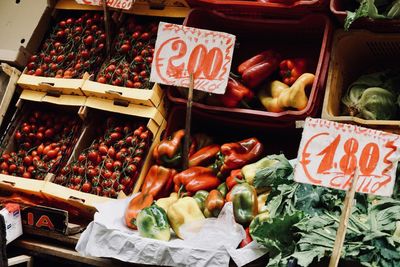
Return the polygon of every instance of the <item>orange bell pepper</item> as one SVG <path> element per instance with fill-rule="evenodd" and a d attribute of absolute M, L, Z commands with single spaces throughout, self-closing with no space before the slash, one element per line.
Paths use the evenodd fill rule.
<path fill-rule="evenodd" d="M 141 210 L 152 205 L 153 201 L 154 200 L 152 195 L 147 193 L 146 193 L 141 192 L 136 195 L 132 199 L 129 203 L 127 208 L 125 212 L 125 222 L 128 227 L 133 229 L 137 229 L 136 223 L 136 219 L 138 215 Z"/>

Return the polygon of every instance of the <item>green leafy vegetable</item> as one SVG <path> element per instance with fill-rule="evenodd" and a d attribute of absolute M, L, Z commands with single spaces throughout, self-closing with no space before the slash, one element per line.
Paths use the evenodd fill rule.
<path fill-rule="evenodd" d="M 330 256 L 332 252 L 340 217 L 345 192 L 322 187 L 318 187 L 305 184 L 299 184 L 293 181 L 293 172 L 284 179 L 278 179 L 272 176 L 264 177 L 264 183 L 270 184 L 272 189 L 266 203 L 267 212 L 256 216 L 250 225 L 250 233 L 253 239 L 268 248 L 270 258 L 268 267 L 286 267 L 290 258 L 295 258 L 300 266 L 307 266 L 314 262 L 319 262 L 322 258 Z M 350 217 L 343 250 L 342 258 L 348 261 L 357 262 L 364 266 L 376 267 L 381 266 L 400 266 L 400 201 L 394 199 L 374 196 L 370 197 L 364 194 L 356 194 L 356 203 Z"/>
<path fill-rule="evenodd" d="M 374 19 L 386 18 L 385 17 L 385 16 L 379 14 L 378 11 L 377 7 L 375 5 L 374 0 L 363 0 L 360 4 L 359 8 L 354 12 L 347 11 L 347 17 L 346 17 L 344 26 L 345 30 L 349 30 L 350 27 L 352 23 L 356 20 L 360 18 L 367 17 Z"/>
<path fill-rule="evenodd" d="M 287 176 L 293 172 L 293 168 L 289 162 L 283 154 L 278 155 L 271 155 L 266 157 L 265 159 L 272 163 L 267 165 L 263 168 L 259 169 L 255 172 L 255 175 L 253 183 L 256 188 L 262 188 L 280 184 L 285 183 Z M 246 173 L 243 170 L 241 171 Z"/>

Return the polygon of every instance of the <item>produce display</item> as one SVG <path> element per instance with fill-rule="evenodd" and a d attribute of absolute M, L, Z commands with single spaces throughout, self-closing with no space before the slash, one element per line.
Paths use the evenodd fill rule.
<path fill-rule="evenodd" d="M 244 247 L 254 240 L 268 249 L 270 258 L 267 266 L 287 266 L 289 260 L 294 258 L 301 267 L 320 262 L 322 258 L 329 256 L 332 252 L 345 194 L 344 191 L 293 182 L 293 167 L 283 154 L 263 156 L 263 146 L 255 137 L 237 142 L 218 145 L 207 142 L 200 147 L 192 136 L 191 164 L 187 170 L 180 170 L 184 130 L 178 130 L 160 143 L 153 154 L 160 164 L 167 163 L 175 169 L 154 165 L 145 179 L 141 192 L 131 200 L 125 214 L 125 221 L 128 226 L 139 231 L 140 236 L 167 241 L 171 238 L 170 227 L 178 238 L 185 238 L 180 231 L 180 226 L 186 223 L 218 216 L 226 202 L 232 202 L 234 219 L 246 229 L 246 236 L 238 247 Z M 357 204 L 351 216 L 344 246 L 343 259 L 367 266 L 396 266 L 400 263 L 399 252 L 400 211 L 399 192 L 397 187 L 393 198 L 370 196 L 363 194 L 356 194 Z M 163 178 L 155 180 L 156 173 Z M 177 160 L 171 165 L 171 159 Z"/>
<path fill-rule="evenodd" d="M 81 122 L 78 116 L 58 111 L 42 110 L 37 109 L 24 116 L 21 122 L 16 129 L 13 138 L 15 146 L 10 150 L 3 151 L 0 160 L 0 165 L 1 173 L 4 174 L 28 178 L 43 180 L 48 172 L 54 173 L 64 160 L 68 159 L 74 144 L 77 134 L 81 127 Z"/>
<path fill-rule="evenodd" d="M 280 167 L 273 165 L 257 172 L 256 177 L 263 181 L 263 186 L 269 186 L 271 190 L 266 202 L 266 212 L 256 216 L 250 225 L 250 234 L 254 240 L 268 248 L 270 259 L 267 266 L 286 266 L 290 258 L 296 258 L 299 266 L 307 266 L 313 262 L 319 262 L 323 257 L 330 256 L 333 249 L 343 203 L 345 192 L 328 188 L 293 182 L 292 166 L 280 160 Z M 399 237 L 400 229 L 400 204 L 398 186 L 392 198 L 371 196 L 364 194 L 356 194 L 356 203 L 349 221 L 342 258 L 351 262 L 353 267 L 357 262 L 364 266 L 398 266 L 400 262 L 400 241 Z M 269 172 L 265 172 L 268 168 L 272 168 Z"/>
<path fill-rule="evenodd" d="M 399 108 L 400 90 L 400 78 L 398 69 L 386 69 L 388 70 L 363 75 L 351 84 L 342 98 L 343 108 L 343 115 L 347 115 L 359 117 L 368 120 L 399 120 L 400 118 Z"/>
<path fill-rule="evenodd" d="M 113 43 L 113 49 L 111 59 L 105 62 L 97 76 L 96 80 L 97 82 L 110 84 L 117 86 L 122 86 L 130 88 L 150 88 L 150 84 L 149 80 L 154 51 L 155 41 L 158 29 L 158 23 L 152 22 L 147 24 L 137 22 L 134 17 L 130 17 L 124 25 L 120 27 L 117 35 Z"/>
<path fill-rule="evenodd" d="M 125 214 L 125 221 L 127 226 L 134 229 L 139 229 L 139 233 L 144 232 L 140 228 L 139 220 L 142 210 L 153 205 L 163 208 L 167 215 L 171 227 L 179 238 L 183 238 L 179 230 L 180 226 L 185 223 L 211 217 L 217 217 L 222 209 L 227 199 L 233 195 L 229 192 L 237 183 L 237 177 L 228 178 L 233 171 L 258 160 L 263 154 L 263 146 L 255 137 L 231 143 L 226 143 L 220 146 L 212 143 L 212 139 L 202 134 L 195 135 L 191 139 L 191 149 L 189 161 L 189 168 L 181 171 L 184 130 L 178 130 L 158 144 L 153 151 L 153 158 L 156 163 L 162 165 L 153 165 L 145 178 L 140 191 L 130 202 Z M 237 213 L 246 218 L 245 211 L 250 205 L 255 217 L 258 211 L 257 196 L 254 188 L 238 189 L 233 201 L 239 205 L 235 208 Z M 153 223 L 155 229 L 146 228 L 146 232 L 157 232 L 158 225 Z"/>
<path fill-rule="evenodd" d="M 349 30 L 353 22 L 361 18 L 380 19 L 396 19 L 400 18 L 400 2 L 397 0 L 350 0 L 358 7 L 353 11 L 347 10 L 347 15 L 344 26 L 345 30 Z"/>
<path fill-rule="evenodd" d="M 78 17 L 70 17 L 59 19 L 43 43 L 39 52 L 35 55 L 31 56 L 27 65 L 27 74 L 37 76 L 61 78 L 82 78 L 85 73 L 96 74 L 104 59 L 106 51 L 105 42 L 106 44 L 106 35 L 104 29 L 104 19 L 102 13 L 91 12 L 93 13 L 85 13 Z"/>
<path fill-rule="evenodd" d="M 150 75 L 155 49 L 159 20 L 136 13 L 146 10 L 116 10 L 115 6 L 104 12 L 61 10 L 69 2 L 57 3 L 53 13 L 57 16 L 36 54 L 29 57 L 24 74 L 35 76 L 69 79 L 89 79 L 80 83 L 95 87 L 81 90 L 82 108 L 74 114 L 48 106 L 40 108 L 26 104 L 5 129 L 0 157 L 0 174 L 46 181 L 17 179 L 11 191 L 5 179 L 0 181 L 0 187 L 9 194 L 0 196 L 1 203 L 14 202 L 27 206 L 46 205 L 64 210 L 83 227 L 87 226 L 100 202 L 119 203 L 117 216 L 107 207 L 102 208 L 80 238 L 93 240 L 93 230 L 100 236 L 111 229 L 127 239 L 127 227 L 136 231 L 130 242 L 142 241 L 135 249 L 156 243 L 175 250 L 182 244 L 193 242 L 192 250 L 205 258 L 212 249 L 201 247 L 215 235 L 208 235 L 210 230 L 219 230 L 230 222 L 227 232 L 237 232 L 228 247 L 223 237 L 219 257 L 223 258 L 221 250 L 239 266 L 247 265 L 251 258 L 263 253 L 269 255 L 261 264 L 271 267 L 302 266 L 322 266 L 332 254 L 347 191 L 295 182 L 294 175 L 295 157 L 302 130 L 291 115 L 318 116 L 319 95 L 325 88 L 328 96 L 338 97 L 332 103 L 334 112 L 367 120 L 400 120 L 400 68 L 385 61 L 386 57 L 398 58 L 398 42 L 380 34 L 366 42 L 347 40 L 339 34 L 332 38 L 335 26 L 328 15 L 328 0 L 253 0 L 242 3 L 213 3 L 226 6 L 217 11 L 208 12 L 198 8 L 191 10 L 184 23 L 193 27 L 235 32 L 236 43 L 225 42 L 235 49 L 231 70 L 223 70 L 230 73 L 224 95 L 194 90 L 192 132 L 189 138 L 188 164 L 184 164 L 184 106 L 169 118 L 168 135 L 150 147 L 155 138 L 142 119 L 119 114 L 123 105 L 123 114 L 141 114 L 164 126 L 162 100 L 163 96 L 156 85 L 157 106 L 152 96 L 152 110 L 129 104 L 143 101 L 143 90 L 137 99 L 131 88 L 151 90 Z M 354 266 L 400 266 L 400 166 L 398 164 L 393 196 L 385 197 L 355 193 L 340 258 Z M 317 139 L 331 143 L 316 153 L 309 145 L 313 139 L 328 133 L 319 129 L 327 122 L 321 120 L 305 146 L 303 163 L 319 175 L 326 175 L 327 164 L 335 179 L 349 175 L 349 183 L 359 170 L 398 156 L 395 141 L 387 141 L 384 149 L 393 149 L 386 154 L 377 143 L 360 138 L 360 143 L 347 129 L 333 140 Z M 357 46 L 373 55 L 368 61 L 377 63 L 360 70 L 352 63 L 346 71 L 330 75 L 346 86 L 342 92 L 324 87 L 332 54 L 331 39 L 348 41 L 349 47 Z M 400 19 L 400 0 L 350 0 L 337 5 L 349 9 L 344 24 L 345 31 L 357 25 L 356 21 L 366 17 L 370 23 L 382 19 Z M 205 45 L 193 38 L 199 50 L 186 56 L 181 63 L 204 69 L 204 57 L 222 57 L 209 44 L 220 40 L 207 40 Z M 61 96 L 48 89 L 53 83 L 40 78 L 35 90 L 48 92 L 32 96 L 33 100 L 60 104 L 58 96 L 72 102 L 69 86 L 60 86 Z M 206 236 L 198 244 L 186 235 L 183 225 L 201 221 L 205 223 L 197 234 Z M 177 21 L 183 4 L 179 1 L 164 11 L 153 11 Z M 110 245 L 120 248 L 119 256 L 127 261 L 135 261 L 125 257 L 126 239 L 109 238 Z M 366 125 L 391 131 L 397 122 L 371 122 Z M 104 13 L 110 11 L 110 36 L 106 36 Z M 187 97 L 188 89 L 169 87 L 167 96 L 174 89 L 183 97 Z M 233 16 L 240 5 L 248 6 L 239 19 Z M 103 104 L 102 110 L 86 116 L 86 110 Z M 86 196 L 91 201 L 73 202 L 74 195 Z M 22 187 L 31 183 L 43 185 L 41 190 Z M 379 178 L 374 169 L 359 175 Z M 75 250 L 92 248 L 94 243 L 85 247 L 80 239 Z M 274 18 L 286 11 L 291 17 L 287 20 Z M 115 115 L 105 116 L 107 107 L 114 106 Z M 243 251 L 257 249 L 243 260 Z M 351 56 L 350 48 L 335 53 Z M 111 220 L 104 226 L 100 220 L 109 215 Z M 112 86 L 127 88 L 133 94 L 128 94 L 121 88 L 114 91 Z M 151 252 L 163 257 L 163 251 L 152 248 Z M 383 173 L 388 177 L 394 159 Z M 237 120 L 226 113 L 241 113 Z M 106 38 L 110 37 L 111 52 L 106 46 Z M 189 250 L 178 250 L 182 259 Z M 114 257 L 88 253 L 84 256 Z M 85 116 L 85 129 L 78 115 Z M 277 13 L 264 14 L 268 7 Z M 198 132 L 203 130 L 212 133 L 214 137 Z M 178 54 L 182 54 L 176 46 L 170 48 Z M 365 179 L 360 186 L 373 183 Z M 268 34 L 257 39 L 256 33 Z M 371 162 L 363 165 L 366 156 Z M 322 161 L 315 164 L 313 156 Z M 34 95 L 28 89 L 25 96 Z M 315 184 L 308 173 L 308 180 Z M 342 64 L 330 64 L 336 68 Z M 74 7 L 81 6 L 73 1 Z M 388 136 L 380 133 L 379 138 Z"/>
<path fill-rule="evenodd" d="M 207 104 L 221 106 L 231 108 L 243 108 L 265 110 L 271 112 L 282 112 L 286 110 L 302 110 L 307 107 L 309 91 L 308 89 L 313 86 L 315 75 L 307 72 L 307 60 L 303 58 L 287 58 L 282 60 L 281 55 L 273 50 L 266 50 L 242 62 L 237 68 L 237 74 L 232 72 L 229 78 L 225 94 L 221 95 L 216 95 L 194 91 L 194 99 L 196 102 L 203 101 Z M 186 89 L 179 89 L 179 92 L 186 98 Z"/>
<path fill-rule="evenodd" d="M 138 177 L 152 139 L 152 134 L 146 127 L 127 121 L 121 121 L 114 117 L 109 117 L 102 127 L 97 128 L 97 136 L 93 141 L 90 146 L 82 151 L 77 158 L 61 169 L 60 174 L 56 177 L 54 182 L 75 190 L 107 197 L 115 198 L 122 192 L 127 195 L 131 193 Z"/>

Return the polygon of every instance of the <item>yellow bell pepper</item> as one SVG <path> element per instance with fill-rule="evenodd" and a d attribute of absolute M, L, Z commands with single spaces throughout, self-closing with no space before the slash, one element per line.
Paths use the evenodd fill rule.
<path fill-rule="evenodd" d="M 267 211 L 266 206 L 266 201 L 270 193 L 270 189 L 269 191 L 258 195 L 257 197 L 258 201 L 258 212 L 259 214 L 264 212 Z"/>
<path fill-rule="evenodd" d="M 169 207 L 175 202 L 178 200 L 178 195 L 176 192 L 172 192 L 169 197 L 163 198 L 158 199 L 155 204 L 160 207 L 162 208 L 167 212 Z"/>
<path fill-rule="evenodd" d="M 284 83 L 276 80 L 268 84 L 266 90 L 259 90 L 258 96 L 261 102 L 266 109 L 271 112 L 280 112 L 285 110 L 289 108 L 294 108 L 298 110 L 302 110 L 306 107 L 308 102 L 308 98 L 305 92 L 305 87 L 313 84 L 315 75 L 310 73 L 303 73 L 290 87 Z"/>
<path fill-rule="evenodd" d="M 204 219 L 205 218 L 198 205 L 195 199 L 191 197 L 184 197 L 179 199 L 170 206 L 167 213 L 168 217 L 171 227 L 179 238 L 183 239 L 183 238 L 180 232 L 180 228 L 183 224 Z"/>

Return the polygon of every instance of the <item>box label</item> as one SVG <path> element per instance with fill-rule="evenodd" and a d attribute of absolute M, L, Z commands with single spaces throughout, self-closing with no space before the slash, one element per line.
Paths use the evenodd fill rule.
<path fill-rule="evenodd" d="M 52 208 L 40 206 L 32 207 L 27 208 L 22 211 L 22 222 L 25 227 L 33 228 L 37 228 L 43 230 L 57 232 L 64 234 L 66 234 L 67 230 L 68 222 L 68 212 L 63 210 Z"/>

